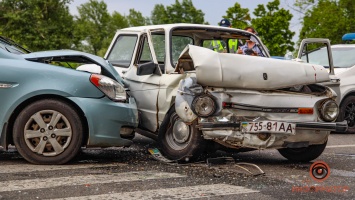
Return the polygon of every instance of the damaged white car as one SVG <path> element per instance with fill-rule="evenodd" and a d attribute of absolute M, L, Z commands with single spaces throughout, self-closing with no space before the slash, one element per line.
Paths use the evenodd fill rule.
<path fill-rule="evenodd" d="M 138 133 L 157 139 L 161 146 L 162 153 L 171 160 L 186 161 L 197 158 L 206 150 L 210 150 L 218 144 L 239 151 L 258 149 L 278 149 L 281 154 L 288 159 L 298 161 L 308 161 L 316 158 L 324 151 L 330 131 L 347 130 L 346 122 L 334 122 L 338 114 L 338 105 L 334 100 L 336 96 L 333 90 L 316 83 L 329 81 L 328 71 L 321 66 L 269 58 L 268 52 L 258 37 L 246 31 L 222 27 L 191 24 L 170 24 L 164 25 L 126 28 L 117 32 L 105 56 L 123 76 L 132 96 L 136 99 L 140 117 Z M 255 41 L 263 57 L 250 56 L 229 53 L 228 43 L 232 40 L 251 40 Z M 219 53 L 209 48 L 211 42 L 217 40 L 226 45 L 226 53 Z"/>

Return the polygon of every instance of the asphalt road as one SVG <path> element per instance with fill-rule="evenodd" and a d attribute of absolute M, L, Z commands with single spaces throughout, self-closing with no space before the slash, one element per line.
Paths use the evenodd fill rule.
<path fill-rule="evenodd" d="M 220 152 L 213 154 L 210 158 L 225 157 L 230 159 L 219 159 L 227 162 L 220 164 L 210 162 L 219 160 L 209 160 L 209 166 L 205 161 L 197 163 L 185 164 L 168 164 L 154 159 L 149 155 L 147 148 L 156 146 L 155 142 L 139 135 L 134 139 L 136 144 L 129 148 L 85 149 L 71 162 L 65 165 L 57 166 L 47 166 L 31 165 L 21 158 L 13 147 L 9 152 L 0 151 L 0 199 L 137 199 L 265 199 L 355 199 L 355 135 L 341 134 L 331 134 L 326 151 L 315 161 L 324 161 L 329 165 L 330 175 L 327 179 L 321 182 L 316 181 L 310 176 L 309 169 L 313 162 L 305 163 L 293 163 L 286 160 L 274 150 L 255 151 L 235 154 Z M 259 172 L 255 167 L 240 163 L 248 163 L 257 165 L 265 174 L 256 176 Z"/>

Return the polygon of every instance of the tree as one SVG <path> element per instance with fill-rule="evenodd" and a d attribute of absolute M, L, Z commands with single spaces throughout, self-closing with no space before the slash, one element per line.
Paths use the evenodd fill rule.
<path fill-rule="evenodd" d="M 284 55 L 287 51 L 293 51 L 294 49 L 293 45 L 292 38 L 295 34 L 295 33 L 289 30 L 290 22 L 293 16 L 288 10 L 283 9 L 279 9 L 280 2 L 279 0 L 275 0 L 270 2 L 266 6 L 259 4 L 253 13 L 257 17 L 251 20 L 252 24 L 258 33 L 261 39 L 262 38 L 264 43 L 268 48 L 271 55 Z"/>
<path fill-rule="evenodd" d="M 130 9 L 129 11 L 129 15 L 126 17 L 130 26 L 143 26 L 149 24 L 149 23 L 145 17 L 143 17 L 142 13 L 133 9 Z"/>
<path fill-rule="evenodd" d="M 103 2 L 103 1 L 91 0 L 87 3 L 82 4 L 78 8 L 79 16 L 77 16 L 75 21 L 76 27 L 76 33 L 77 37 L 79 37 L 81 42 L 76 46 L 77 49 L 94 54 L 102 56 L 105 52 L 109 45 L 103 41 L 105 41 L 112 38 L 115 33 L 110 32 L 111 29 L 110 26 L 113 23 L 110 15 L 108 12 L 106 3 Z M 120 18 L 116 15 L 116 20 Z"/>
<path fill-rule="evenodd" d="M 151 17 L 150 19 L 152 24 L 166 24 L 170 23 L 170 18 L 169 20 L 168 14 L 164 6 L 165 5 L 160 4 L 156 4 L 152 12 L 151 13 Z"/>
<path fill-rule="evenodd" d="M 3 36 L 10 38 L 28 48 L 34 51 L 53 49 L 61 49 L 70 48 L 72 43 L 75 43 L 72 31 L 74 26 L 73 22 L 73 18 L 70 14 L 67 4 L 71 2 L 71 0 L 0 0 L 0 31 Z"/>
<path fill-rule="evenodd" d="M 351 30 L 353 26 L 355 20 L 352 13 L 348 13 L 347 8 L 341 7 L 342 3 L 347 3 L 344 1 L 319 0 L 317 5 L 313 6 L 311 9 L 306 12 L 302 22 L 303 26 L 300 32 L 300 40 L 307 38 L 326 38 L 330 39 L 333 44 L 342 43 L 341 38 L 344 34 L 355 30 Z M 350 3 L 351 1 L 347 1 Z"/>
<path fill-rule="evenodd" d="M 203 24 L 207 23 L 204 20 L 204 13 L 200 10 L 195 8 L 192 2 L 192 0 L 182 0 L 181 4 L 179 0 L 176 0 L 175 3 L 165 8 L 162 4 L 157 4 L 154 8 L 151 15 L 151 20 L 152 24 L 160 24 L 181 23 L 186 23 Z"/>
<path fill-rule="evenodd" d="M 234 28 L 245 29 L 243 28 L 247 27 L 250 22 L 251 18 L 249 13 L 249 9 L 247 8 L 241 8 L 240 4 L 237 2 L 236 2 L 233 7 L 228 8 L 226 12 L 226 15 L 222 17 L 227 19 L 231 22 L 231 26 Z"/>

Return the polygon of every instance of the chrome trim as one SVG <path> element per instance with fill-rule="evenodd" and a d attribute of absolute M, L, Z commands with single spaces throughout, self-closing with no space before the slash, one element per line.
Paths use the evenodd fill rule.
<path fill-rule="evenodd" d="M 291 122 L 287 122 L 290 123 L 295 123 L 296 125 L 296 130 L 298 129 L 309 130 L 330 131 L 342 132 L 346 131 L 348 127 L 346 121 L 341 122 Z M 204 123 L 199 123 L 196 127 L 200 129 L 201 130 L 228 130 L 235 129 L 239 130 L 240 128 L 240 122 L 230 123 L 220 123 L 202 122 Z"/>
<path fill-rule="evenodd" d="M 240 110 L 257 111 L 263 112 L 280 113 L 298 113 L 298 108 L 284 107 L 285 108 L 275 107 L 263 107 L 250 105 L 244 104 L 239 104 L 227 102 L 224 102 L 225 106 L 224 104 L 223 108 L 240 109 Z"/>
<path fill-rule="evenodd" d="M 17 86 L 12 84 L 6 83 L 1 83 L 0 81 L 0 88 L 5 89 L 14 87 Z"/>

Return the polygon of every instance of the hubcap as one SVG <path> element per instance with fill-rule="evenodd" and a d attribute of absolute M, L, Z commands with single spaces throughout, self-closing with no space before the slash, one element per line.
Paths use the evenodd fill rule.
<path fill-rule="evenodd" d="M 349 127 L 354 127 L 355 125 L 355 104 L 353 103 L 351 103 L 347 105 L 345 109 L 345 120 L 347 120 L 347 123 Z"/>
<path fill-rule="evenodd" d="M 168 143 L 169 147 L 175 150 L 182 150 L 186 148 L 189 145 L 191 137 L 191 127 L 183 122 L 177 115 L 176 113 L 171 116 L 170 121 L 170 125 L 165 136 L 166 142 Z"/>
<path fill-rule="evenodd" d="M 187 141 L 189 137 L 190 131 L 189 126 L 185 124 L 182 120 L 179 119 L 174 125 L 173 130 L 173 136 L 175 141 L 179 143 L 183 143 Z"/>
<path fill-rule="evenodd" d="M 26 144 L 30 150 L 38 154 L 45 156 L 55 156 L 61 153 L 69 146 L 72 136 L 72 131 L 71 126 L 68 120 L 65 116 L 58 112 L 53 110 L 44 110 L 36 113 L 30 117 L 26 124 L 24 128 L 24 137 Z"/>

